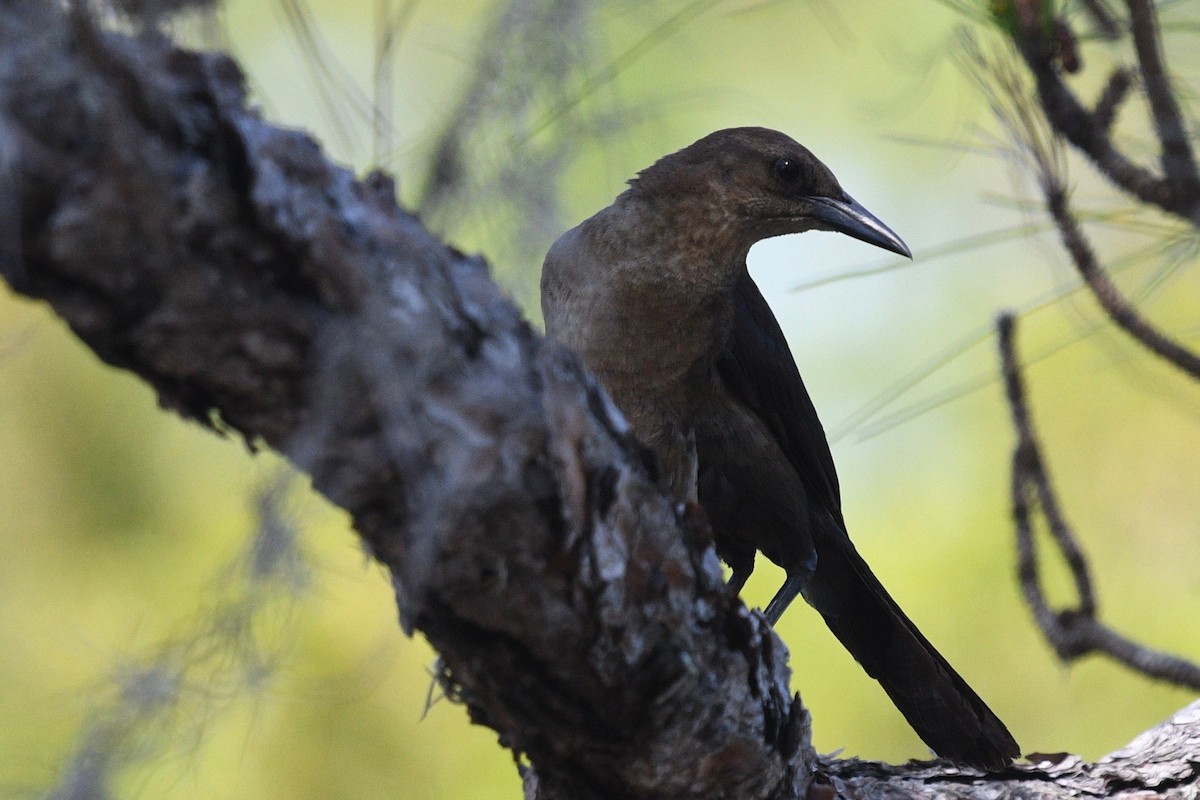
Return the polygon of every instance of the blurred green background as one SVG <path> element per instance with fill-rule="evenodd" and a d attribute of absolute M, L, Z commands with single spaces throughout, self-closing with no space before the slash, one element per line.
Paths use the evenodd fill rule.
<path fill-rule="evenodd" d="M 997 144 L 999 128 L 956 60 L 963 17 L 936 1 L 565 3 L 514 3 L 503 23 L 491 3 L 232 0 L 215 21 L 181 25 L 179 34 L 235 52 L 269 118 L 313 132 L 336 158 L 362 171 L 379 162 L 398 175 L 402 197 L 458 246 L 488 254 L 498 278 L 535 321 L 539 257 L 557 233 L 606 204 L 638 169 L 716 128 L 754 123 L 790 132 L 832 167 L 846 189 L 907 239 L 916 261 L 902 265 L 844 237 L 815 233 L 763 243 L 751 255 L 752 268 L 782 323 L 834 444 L 852 536 L 885 584 L 933 642 L 1007 722 L 1024 749 L 1103 755 L 1190 701 L 1191 692 L 1159 686 L 1096 657 L 1067 668 L 1056 661 L 1018 596 L 1008 502 L 1009 422 L 997 382 L 991 324 L 1000 308 L 1019 308 L 1033 404 L 1060 496 L 1091 557 L 1104 620 L 1152 645 L 1200 659 L 1200 392 L 1102 324 L 1037 210 L 1027 178 Z M 278 506 L 300 533 L 293 568 L 266 585 L 244 580 L 258 497 L 281 480 L 279 461 L 164 414 L 139 381 L 99 364 L 42 305 L 0 294 L 0 762 L 0 794 L 21 794 L 108 773 L 116 796 L 170 798 L 489 798 L 521 796 L 512 756 L 430 687 L 434 655 L 421 638 L 402 638 L 386 576 L 361 553 L 344 517 L 294 481 Z M 927 755 L 922 743 L 809 610 L 797 605 L 779 625 L 821 750 L 895 761 Z M 1200 273 L 1194 262 L 1195 236 L 1180 235 L 1160 217 L 1134 215 L 1075 159 L 1070 184 L 1121 284 L 1166 331 L 1200 347 Z M 1169 31 L 1197 11 L 1191 2 L 1171 5 L 1166 43 L 1181 84 L 1198 86 L 1194 33 Z M 449 125 L 467 133 L 441 196 L 427 193 L 429 166 Z M 782 576 L 763 559 L 744 596 L 761 606 Z M 1134 150 L 1151 154 L 1137 103 L 1122 118 Z M 381 7 L 398 35 L 378 60 Z M 1085 67 L 1125 56 L 1098 47 L 1085 49 Z M 1000 231 L 988 247 L 953 243 Z M 1062 569 L 1049 566 L 1051 582 L 1067 598 Z M 146 677 L 165 665 L 162 692 Z"/>

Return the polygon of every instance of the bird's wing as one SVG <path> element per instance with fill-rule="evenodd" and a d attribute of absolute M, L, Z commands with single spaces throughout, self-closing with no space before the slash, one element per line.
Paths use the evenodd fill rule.
<path fill-rule="evenodd" d="M 839 487 L 831 452 L 819 419 L 776 318 L 749 274 L 744 272 L 735 290 L 733 329 L 727 348 L 717 359 L 717 370 L 727 392 L 756 416 L 770 432 L 800 476 L 812 500 L 827 508 L 838 521 L 842 521 Z"/>
<path fill-rule="evenodd" d="M 788 579 L 767 610 L 768 619 L 776 620 L 798 590 L 821 613 L 831 630 L 871 676 L 875 677 L 924 741 L 938 753 L 959 762 L 990 770 L 1000 770 L 1021 752 L 1005 726 L 910 621 L 851 544 L 841 512 L 838 483 L 827 440 L 779 326 L 755 283 L 744 274 L 735 291 L 733 331 L 727 349 L 718 359 L 717 370 L 727 392 L 761 421 L 799 475 L 812 510 L 829 512 L 812 515 L 811 543 L 799 546 L 801 556 L 815 545 L 815 568 L 809 577 L 790 569 Z M 772 531 L 758 531 L 753 542 L 760 548 L 772 542 Z M 795 539 L 787 546 L 796 549 Z"/>

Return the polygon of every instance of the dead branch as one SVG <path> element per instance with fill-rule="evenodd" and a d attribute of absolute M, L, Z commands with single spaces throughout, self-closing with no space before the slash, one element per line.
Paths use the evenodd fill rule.
<path fill-rule="evenodd" d="M 1069 797 L 1129 797 L 1188 798 L 1194 795 L 1200 745 L 1200 700 L 1121 748 L 1090 765 L 1066 753 L 1040 753 L 1028 755 L 1029 765 L 1012 766 L 1004 773 L 1005 783 L 991 786 L 1003 797 L 1029 798 L 1033 800 Z M 947 799 L 978 798 L 987 787 L 921 762 L 874 771 L 862 762 L 847 760 L 822 764 L 811 797 L 827 785 L 845 798 L 934 796 Z"/>
<path fill-rule="evenodd" d="M 1052 111 L 1029 102 L 1022 81 L 1006 60 L 989 60 L 968 38 L 965 50 L 972 74 L 993 112 L 1012 140 L 1013 148 L 1036 175 L 1048 212 L 1073 263 L 1088 289 L 1111 320 L 1140 344 L 1190 376 L 1200 379 L 1200 357 L 1150 323 L 1120 291 L 1102 266 L 1070 207 L 1068 192 L 1063 177 L 1066 169 L 1061 140 L 1044 126 Z M 1129 88 L 1127 73 L 1118 70 L 1110 78 L 1093 121 L 1107 130 L 1116 107 Z"/>
<path fill-rule="evenodd" d="M 1037 83 L 1039 106 L 1032 103 L 1003 63 L 990 64 L 976 56 L 982 87 L 995 113 L 1038 180 L 1049 214 L 1080 277 L 1110 319 L 1142 346 L 1195 379 L 1200 379 L 1200 357 L 1152 325 L 1117 288 L 1098 258 L 1070 206 L 1060 135 L 1091 158 L 1099 170 L 1130 195 L 1197 222 L 1194 160 L 1180 111 L 1173 97 L 1159 47 L 1157 22 L 1152 2 L 1130 0 L 1132 37 L 1162 148 L 1163 177 L 1157 177 L 1126 160 L 1110 141 L 1110 130 L 1119 107 L 1133 83 L 1129 70 L 1114 70 L 1093 113 L 1085 111 L 1059 75 L 1052 46 L 1036 13 L 1017 14 L 1014 41 Z M 1017 532 L 1019 574 L 1024 596 L 1038 624 L 1061 659 L 1068 661 L 1093 652 L 1104 653 L 1148 676 L 1200 689 L 1200 668 L 1182 659 L 1151 650 L 1116 633 L 1096 619 L 1097 607 L 1086 559 L 1058 504 L 1030 419 L 1013 342 L 1016 317 L 1006 313 L 998 322 L 1003 374 L 1018 441 L 1012 464 L 1012 503 Z M 1041 584 L 1031 520 L 1039 508 L 1075 582 L 1076 606 L 1057 611 L 1049 608 Z M 1058 136 L 1043 135 L 1043 118 Z M 1028 10 L 1035 6 L 1021 1 L 1017 7 Z"/>
<path fill-rule="evenodd" d="M 1106 39 L 1112 40 L 1118 38 L 1121 32 L 1120 27 L 1106 0 L 1082 0 L 1081 5 L 1082 10 L 1089 16 L 1095 29 L 1099 35 Z"/>
<path fill-rule="evenodd" d="M 1171 183 L 1175 194 L 1181 198 L 1200 198 L 1200 179 L 1186 126 L 1163 62 L 1160 44 L 1160 32 L 1153 0 L 1128 0 L 1131 32 L 1142 78 L 1162 150 L 1161 157 L 1162 169 L 1166 180 Z"/>
<path fill-rule="evenodd" d="M 1200 690 L 1200 667 L 1184 659 L 1154 650 L 1122 636 L 1097 619 L 1097 608 L 1086 558 L 1058 503 L 1029 412 L 1019 363 L 1014 346 L 1016 318 L 1006 313 L 998 321 L 1001 362 L 1007 397 L 1017 435 L 1012 464 L 1012 504 L 1018 544 L 1018 571 L 1023 593 L 1037 623 L 1061 660 L 1070 661 L 1092 653 L 1105 654 L 1149 677 Z M 1040 509 L 1047 522 L 1051 534 L 1073 577 L 1078 598 L 1076 606 L 1056 611 L 1050 608 L 1041 584 L 1032 523 L 1036 508 Z"/>
<path fill-rule="evenodd" d="M 1100 264 L 1094 251 L 1070 208 L 1067 191 L 1055 175 L 1045 172 L 1041 181 L 1047 208 L 1057 227 L 1064 245 L 1074 265 L 1090 291 L 1110 319 L 1136 341 L 1156 355 L 1195 379 L 1200 380 L 1200 356 L 1159 330 L 1142 316 L 1134 304 L 1124 297 Z"/>
<path fill-rule="evenodd" d="M 1016 46 L 1036 82 L 1039 103 L 1053 128 L 1094 163 L 1099 172 L 1119 188 L 1140 200 L 1181 217 L 1195 226 L 1200 226 L 1200 184 L 1188 176 L 1188 163 L 1194 176 L 1195 167 L 1180 116 L 1173 99 L 1163 99 L 1162 94 L 1171 95 L 1157 48 L 1157 23 L 1151 3 L 1131 0 L 1131 8 L 1136 6 L 1134 25 L 1141 25 L 1135 34 L 1142 76 L 1146 83 L 1164 151 L 1163 166 L 1180 167 L 1184 172 L 1159 175 L 1138 164 L 1118 147 L 1111 137 L 1110 129 L 1117 105 L 1127 92 L 1118 86 L 1125 78 L 1116 78 L 1119 91 L 1113 91 L 1112 79 L 1094 111 L 1087 109 L 1060 74 L 1055 41 L 1034 13 L 1017 15 L 1018 24 L 1013 33 Z M 1013 0 L 1020 7 L 1035 5 L 1021 0 Z"/>

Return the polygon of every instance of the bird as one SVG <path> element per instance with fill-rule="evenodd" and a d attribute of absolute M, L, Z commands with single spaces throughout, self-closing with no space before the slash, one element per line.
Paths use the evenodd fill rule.
<path fill-rule="evenodd" d="M 762 239 L 814 230 L 835 231 L 911 259 L 911 252 L 898 235 L 844 191 L 830 169 L 790 136 L 767 128 L 743 127 L 716 131 L 640 171 L 610 205 L 561 235 L 544 258 L 540 290 L 546 335 L 575 351 L 624 414 L 636 439 L 654 455 L 663 490 L 684 507 L 698 504 L 711 525 L 717 554 L 730 566 L 729 592 L 738 594 L 752 572 L 757 551 L 786 571 L 785 581 L 764 612 L 773 626 L 796 596 L 801 594 L 869 675 L 876 679 L 916 732 L 935 753 L 958 764 L 985 770 L 1001 770 L 1021 752 L 1008 729 L 911 622 L 873 573 L 848 537 L 834 463 L 825 433 L 776 318 L 749 273 L 746 260 L 751 246 Z"/>

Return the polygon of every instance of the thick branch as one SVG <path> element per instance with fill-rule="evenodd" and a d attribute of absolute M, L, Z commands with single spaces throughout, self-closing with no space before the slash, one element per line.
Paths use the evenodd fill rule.
<path fill-rule="evenodd" d="M 851 760 L 820 764 L 817 781 L 831 784 L 843 798 L 936 796 L 945 800 L 960 798 L 981 798 L 990 788 L 998 791 L 985 796 L 1037 799 L 1074 797 L 1189 798 L 1195 794 L 1200 761 L 1200 700 L 1161 724 L 1137 737 L 1131 743 L 1091 764 L 1084 764 L 1079 758 L 1062 753 L 1029 755 L 1030 764 L 1008 768 L 1003 785 L 985 786 L 915 761 L 904 767 L 882 769 Z"/>
<path fill-rule="evenodd" d="M 1 271 L 14 290 L 45 299 L 101 357 L 150 381 L 164 404 L 209 425 L 213 421 L 286 453 L 330 500 L 350 511 L 357 529 L 394 578 L 402 620 L 425 633 L 444 658 L 445 675 L 476 721 L 495 727 L 505 744 L 534 762 L 540 781 L 539 797 L 795 797 L 803 794 L 811 763 L 807 715 L 789 691 L 785 649 L 764 621 L 725 593 L 707 528 L 671 508 L 620 418 L 570 355 L 539 340 L 488 278 L 484 264 L 443 245 L 396 205 L 390 181 L 378 175 L 358 184 L 303 135 L 269 127 L 245 107 L 241 75 L 225 57 L 183 52 L 150 35 L 136 40 L 95 30 L 83 14 L 65 21 L 56 2 L 0 5 L 0 137 L 7 153 L 6 206 L 20 211 Z"/>

